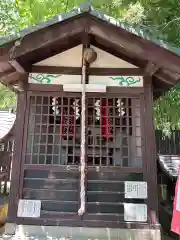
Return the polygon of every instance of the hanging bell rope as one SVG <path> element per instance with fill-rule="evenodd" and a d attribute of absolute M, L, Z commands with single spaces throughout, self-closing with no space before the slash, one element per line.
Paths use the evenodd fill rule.
<path fill-rule="evenodd" d="M 80 175 L 81 173 L 80 180 L 80 207 L 78 211 L 78 213 L 81 217 L 85 212 L 86 202 L 86 191 L 85 187 L 86 171 L 86 158 L 85 160 L 86 154 L 85 150 L 86 134 L 86 78 L 87 66 L 96 60 L 97 56 L 97 53 L 91 48 L 86 48 L 84 51 L 83 59 L 82 74 L 82 89 L 81 108 L 81 149 L 80 168 Z"/>

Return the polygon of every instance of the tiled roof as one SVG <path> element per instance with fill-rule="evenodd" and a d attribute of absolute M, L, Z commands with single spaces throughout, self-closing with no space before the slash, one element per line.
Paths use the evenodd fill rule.
<path fill-rule="evenodd" d="M 15 123 L 16 118 L 16 114 L 10 112 L 5 110 L 0 111 L 0 140 L 1 140 L 6 136 L 9 134 L 13 127 Z"/>
<path fill-rule="evenodd" d="M 0 40 L 0 45 L 2 45 L 5 43 L 22 38 L 27 35 L 31 33 L 39 30 L 46 27 L 70 18 L 74 16 L 77 16 L 82 13 L 87 12 L 93 16 L 95 16 L 100 19 L 107 22 L 117 26 L 118 27 L 122 28 L 132 33 L 145 39 L 149 40 L 179 55 L 180 55 L 180 48 L 177 48 L 159 39 L 158 39 L 151 34 L 147 30 L 147 28 L 141 26 L 133 27 L 129 25 L 122 23 L 114 18 L 100 12 L 92 8 L 88 3 L 85 3 L 80 5 L 80 7 L 73 9 L 73 11 L 69 13 L 65 14 L 59 14 L 50 20 L 46 22 L 43 22 L 31 28 L 26 29 L 22 30 L 19 34 L 15 36 L 1 37 Z"/>

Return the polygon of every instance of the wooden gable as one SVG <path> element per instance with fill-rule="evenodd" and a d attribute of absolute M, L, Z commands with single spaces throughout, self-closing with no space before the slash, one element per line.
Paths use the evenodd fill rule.
<path fill-rule="evenodd" d="M 53 56 L 37 63 L 33 65 L 36 66 L 56 66 L 75 67 L 81 67 L 82 63 L 82 52 L 83 46 L 82 44 L 75 47 Z M 90 66 L 93 68 L 136 68 L 136 66 L 125 61 L 115 56 L 92 45 L 91 47 L 96 51 L 97 55 L 97 60 Z"/>
<path fill-rule="evenodd" d="M 123 60 L 123 59 L 116 57 L 113 55 L 107 52 L 102 50 L 99 48 L 92 46 L 91 47 L 96 51 L 97 55 L 97 60 L 93 63 L 91 65 L 92 69 L 93 67 L 96 68 L 136 68 L 136 66 L 128 62 Z"/>
<path fill-rule="evenodd" d="M 82 63 L 82 45 L 78 45 L 78 46 L 71 48 L 63 52 L 46 59 L 36 63 L 35 66 L 57 66 L 74 67 L 81 67 Z"/>

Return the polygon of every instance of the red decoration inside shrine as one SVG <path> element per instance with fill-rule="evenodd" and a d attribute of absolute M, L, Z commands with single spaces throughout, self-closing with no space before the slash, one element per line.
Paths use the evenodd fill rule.
<path fill-rule="evenodd" d="M 102 136 L 109 140 L 112 140 L 113 136 L 112 135 L 112 119 L 110 110 L 109 106 L 112 106 L 112 102 L 109 98 L 108 100 L 104 99 L 103 99 L 101 103 L 101 118 L 102 132 Z"/>
<path fill-rule="evenodd" d="M 65 140 L 70 139 L 72 139 L 74 137 L 75 131 L 75 122 L 76 120 L 75 115 L 75 111 L 72 106 L 71 107 L 67 108 L 69 107 L 63 109 L 62 124 L 62 136 Z"/>

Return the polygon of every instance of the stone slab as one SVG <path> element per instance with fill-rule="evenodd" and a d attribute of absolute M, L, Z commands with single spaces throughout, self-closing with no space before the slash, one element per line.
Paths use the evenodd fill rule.
<path fill-rule="evenodd" d="M 75 227 L 71 227 L 49 226 L 34 226 L 24 225 L 20 225 L 16 227 L 15 235 L 3 235 L 3 237 L 0 237 L 0 240 L 161 240 L 161 234 L 160 230 L 140 229 L 121 229 L 99 228 L 93 228 Z M 7 228 L 6 229 L 6 233 L 8 233 Z"/>

